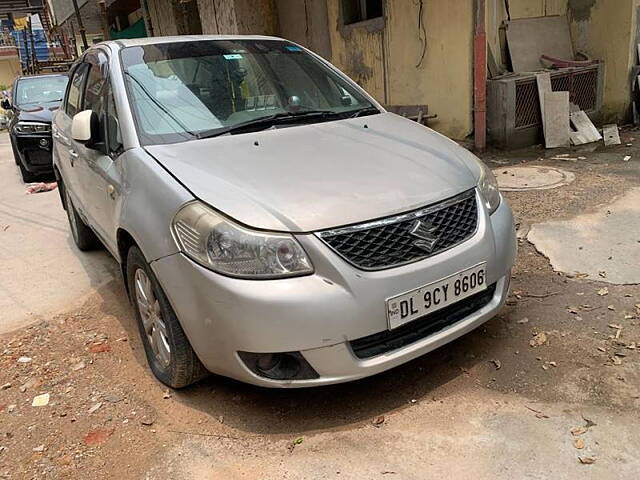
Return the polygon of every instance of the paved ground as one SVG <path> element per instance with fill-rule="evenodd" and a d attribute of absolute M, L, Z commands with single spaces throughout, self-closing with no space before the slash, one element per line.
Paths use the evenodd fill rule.
<path fill-rule="evenodd" d="M 27 195 L 18 169 L 13 160 L 8 134 L 4 130 L 0 135 L 0 264 L 2 268 L 0 275 L 0 333 L 10 331 L 61 310 L 80 305 L 85 296 L 107 281 L 112 280 L 116 271 L 114 264 L 105 252 L 96 252 L 86 255 L 77 255 L 68 232 L 66 216 L 60 205 L 58 191 Z"/>
<path fill-rule="evenodd" d="M 587 159 L 573 162 L 540 158 L 547 152 L 537 149 L 486 156 L 493 168 L 522 164 L 560 167 L 575 174 L 575 181 L 559 189 L 508 193 L 519 221 L 520 251 L 512 282 L 512 294 L 502 314 L 463 338 L 406 365 L 364 381 L 318 389 L 287 391 L 264 390 L 214 376 L 178 392 L 168 392 L 150 376 L 123 288 L 118 280 L 99 286 L 79 308 L 70 307 L 60 315 L 43 315 L 40 322 L 0 338 L 0 478 L 247 479 L 378 479 L 472 478 L 509 479 L 636 479 L 640 466 L 639 418 L 640 396 L 640 286 L 611 284 L 582 274 L 555 272 L 547 259 L 526 240 L 527 231 L 538 223 L 569 220 L 607 207 L 640 185 L 640 148 L 623 146 L 579 153 Z M 75 266 L 87 260 L 67 243 L 63 253 Z M 58 251 L 45 248 L 41 261 L 63 263 Z M 0 282 L 11 284 L 13 277 L 28 271 L 15 266 L 11 278 L 3 270 Z M 48 406 L 32 407 L 35 395 L 49 393 Z M 583 246 L 596 249 L 610 239 L 596 236 Z M 47 276 L 31 276 L 31 288 L 48 284 Z M 623 143 L 634 142 L 639 132 L 623 132 Z M 58 204 L 56 196 L 42 193 L 38 201 Z M 16 197 L 20 208 L 37 197 Z M 0 169 L 9 170 L 6 157 L 0 158 Z M 67 301 L 77 302 L 76 295 L 67 291 Z M 3 233 L 3 250 L 12 231 Z M 574 239 L 560 236 L 558 242 L 572 243 Z M 621 160 L 626 153 L 634 156 L 628 163 Z M 59 239 L 66 227 L 60 218 Z M 116 265 L 105 259 L 109 273 Z M 627 226 L 640 232 L 640 224 Z M 9 239 L 15 248 L 21 241 Z"/>

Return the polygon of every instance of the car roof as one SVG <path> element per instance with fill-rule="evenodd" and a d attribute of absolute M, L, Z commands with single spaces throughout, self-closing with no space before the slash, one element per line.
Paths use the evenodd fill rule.
<path fill-rule="evenodd" d="M 250 35 L 182 35 L 178 36 L 167 36 L 151 37 L 131 39 L 121 39 L 102 42 L 98 45 L 104 45 L 115 44 L 123 48 L 134 46 L 140 46 L 166 43 L 187 42 L 211 40 L 270 40 L 287 41 L 281 38 L 272 36 Z"/>
<path fill-rule="evenodd" d="M 58 73 L 41 74 L 35 75 L 28 75 L 18 76 L 16 80 L 28 79 L 35 78 L 49 77 L 56 76 L 68 76 L 66 72 L 62 72 Z"/>

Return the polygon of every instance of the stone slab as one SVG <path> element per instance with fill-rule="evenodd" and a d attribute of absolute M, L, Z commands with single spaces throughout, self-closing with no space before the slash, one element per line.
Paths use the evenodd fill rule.
<path fill-rule="evenodd" d="M 587 274 L 589 279 L 617 284 L 640 284 L 640 187 L 629 191 L 617 200 L 592 213 L 586 213 L 568 220 L 544 222 L 532 225 L 527 238 L 539 251 L 549 259 L 554 270 L 572 274 L 580 273 Z"/>

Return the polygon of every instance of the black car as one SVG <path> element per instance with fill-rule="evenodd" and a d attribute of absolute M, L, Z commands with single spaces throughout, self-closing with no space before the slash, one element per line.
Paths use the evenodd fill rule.
<path fill-rule="evenodd" d="M 6 99 L 2 101 L 2 107 L 7 110 L 12 110 L 13 114 L 8 126 L 15 160 L 21 171 L 22 177 L 25 182 L 34 181 L 38 175 L 52 172 L 52 149 L 51 126 L 52 115 L 60 106 L 69 78 L 63 74 L 52 74 L 23 77 L 18 77 L 14 83 L 11 100 Z"/>

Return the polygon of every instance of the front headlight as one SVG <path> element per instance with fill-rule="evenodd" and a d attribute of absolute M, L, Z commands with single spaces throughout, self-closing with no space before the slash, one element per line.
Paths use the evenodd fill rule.
<path fill-rule="evenodd" d="M 295 276 L 313 273 L 313 268 L 311 262 L 302 248 L 292 235 L 280 233 L 269 233 L 250 230 L 234 223 L 200 202 L 193 202 L 184 206 L 176 215 L 172 224 L 173 233 L 182 252 L 198 263 L 219 273 L 236 277 L 257 279 Z"/>
<path fill-rule="evenodd" d="M 481 168 L 481 173 L 478 184 L 478 187 L 485 204 L 490 214 L 492 214 L 498 207 L 501 201 L 501 196 L 498 187 L 497 181 L 493 173 L 482 161 L 478 159 L 478 163 Z"/>
<path fill-rule="evenodd" d="M 49 124 L 37 122 L 23 122 L 19 121 L 14 127 L 14 132 L 21 134 L 49 133 L 51 130 L 51 125 Z"/>

